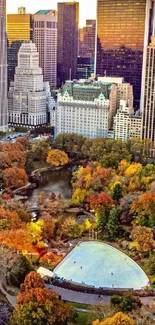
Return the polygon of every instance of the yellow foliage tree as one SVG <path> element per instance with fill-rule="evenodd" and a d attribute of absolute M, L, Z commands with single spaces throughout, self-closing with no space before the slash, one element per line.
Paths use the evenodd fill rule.
<path fill-rule="evenodd" d="M 92 225 L 90 221 L 88 220 L 90 219 L 86 219 L 84 222 L 84 229 L 85 231 L 89 231 L 91 229 Z"/>
<path fill-rule="evenodd" d="M 83 203 L 87 195 L 87 191 L 85 189 L 77 188 L 74 192 L 72 196 L 72 204 L 76 205 L 77 204 Z"/>
<path fill-rule="evenodd" d="M 114 315 L 114 316 L 107 319 L 101 322 L 99 322 L 99 320 L 94 321 L 93 324 L 94 325 L 134 325 L 134 323 L 132 319 L 128 316 L 125 314 L 121 312 L 119 312 Z"/>
<path fill-rule="evenodd" d="M 125 171 L 125 175 L 129 177 L 134 177 L 132 176 L 139 175 L 141 173 L 142 169 L 142 164 L 138 163 L 132 163 Z"/>
<path fill-rule="evenodd" d="M 48 163 L 53 165 L 57 167 L 59 166 L 63 166 L 67 164 L 68 164 L 69 160 L 68 155 L 64 152 L 60 150 L 56 149 L 52 149 L 54 150 L 50 150 L 48 154 L 47 161 Z"/>

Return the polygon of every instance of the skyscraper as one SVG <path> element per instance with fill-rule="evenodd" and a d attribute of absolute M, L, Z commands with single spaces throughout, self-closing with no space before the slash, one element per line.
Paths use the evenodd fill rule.
<path fill-rule="evenodd" d="M 143 53 L 144 45 L 147 45 L 149 40 L 149 30 L 151 31 L 152 26 L 151 25 L 152 22 L 151 15 L 153 11 L 153 6 L 154 0 L 139 0 L 141 1 L 133 0 L 98 0 L 97 17 L 97 35 L 96 58 L 96 74 L 99 75 L 117 76 L 124 77 L 125 81 L 134 85 L 134 94 L 135 104 L 139 107 L 141 88 Z"/>
<path fill-rule="evenodd" d="M 144 101 L 143 118 L 142 127 L 142 138 L 145 139 L 151 139 L 154 143 L 155 141 L 155 36 L 153 36 L 150 44 L 147 48 L 146 63 L 145 72 L 145 80 Z"/>
<path fill-rule="evenodd" d="M 58 66 L 57 73 L 58 77 L 57 82 L 59 88 L 63 82 L 69 79 L 75 79 L 76 77 L 77 64 L 78 48 L 78 36 L 79 14 L 79 2 L 64 2 L 62 3 L 58 3 L 58 53 L 57 60 Z"/>
<path fill-rule="evenodd" d="M 7 27 L 8 47 L 8 86 L 10 86 L 10 82 L 14 80 L 15 69 L 17 65 L 18 61 L 18 52 L 21 45 L 23 41 L 33 40 L 33 23 L 34 25 L 33 19 L 33 15 L 29 14 L 26 14 L 26 8 L 22 7 L 20 7 L 17 14 L 8 14 L 7 17 Z"/>
<path fill-rule="evenodd" d="M 34 16 L 34 41 L 37 47 L 37 49 L 39 53 L 39 59 L 40 65 L 43 70 L 44 81 L 49 81 L 52 88 L 56 88 L 57 82 L 57 12 L 54 10 L 39 10 Z"/>
<path fill-rule="evenodd" d="M 46 124 L 47 120 L 46 103 L 46 92 L 44 89 L 42 69 L 39 66 L 39 55 L 36 48 L 35 44 L 30 41 L 24 41 L 19 49 L 18 58 L 18 65 L 16 68 L 14 82 L 14 87 L 10 87 L 8 97 L 9 119 L 9 123 L 12 124 L 22 125 L 29 126 L 36 126 Z"/>
<path fill-rule="evenodd" d="M 7 51 L 6 32 L 6 0 L 1 0 L 0 3 L 0 131 L 6 131 L 7 129 Z"/>
<path fill-rule="evenodd" d="M 82 57 L 88 58 L 89 57 L 94 58 L 95 54 L 95 45 L 96 27 L 96 20 L 86 20 L 86 26 L 82 28 L 79 29 L 79 56 Z"/>

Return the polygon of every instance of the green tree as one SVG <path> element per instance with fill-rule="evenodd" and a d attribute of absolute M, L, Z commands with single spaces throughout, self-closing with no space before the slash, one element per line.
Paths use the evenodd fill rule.
<path fill-rule="evenodd" d="M 115 199 L 118 203 L 119 201 L 123 196 L 123 189 L 121 185 L 122 184 L 117 183 L 114 188 L 113 190 L 112 197 L 114 201 Z"/>
<path fill-rule="evenodd" d="M 113 207 L 110 212 L 107 225 L 107 229 L 110 236 L 111 238 L 112 236 L 112 238 L 117 236 L 119 231 L 119 225 L 118 212 L 116 208 L 114 207 Z"/>

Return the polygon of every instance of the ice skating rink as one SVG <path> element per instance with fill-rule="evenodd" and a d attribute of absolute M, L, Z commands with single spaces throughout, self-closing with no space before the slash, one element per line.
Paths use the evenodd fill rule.
<path fill-rule="evenodd" d="M 85 284 L 89 286 L 93 286 L 97 288 L 101 287 L 106 288 L 127 288 L 140 289 L 149 284 L 149 279 L 139 265 L 122 252 L 114 248 L 107 244 L 99 242 L 83 242 L 77 245 L 64 259 L 54 270 L 54 273 L 61 278 L 70 281 L 81 284 Z"/>

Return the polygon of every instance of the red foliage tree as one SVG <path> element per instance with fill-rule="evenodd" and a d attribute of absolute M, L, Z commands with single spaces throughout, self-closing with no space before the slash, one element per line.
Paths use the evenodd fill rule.
<path fill-rule="evenodd" d="M 87 203 L 88 201 L 89 207 L 90 209 L 96 211 L 94 212 L 101 214 L 99 213 L 104 213 L 105 211 L 109 211 L 115 203 L 115 201 L 105 193 L 103 192 L 97 195 L 93 194 L 91 194 L 87 199 Z"/>
<path fill-rule="evenodd" d="M 26 185 L 27 181 L 28 181 L 28 177 L 24 169 L 19 168 L 15 167 L 11 168 L 8 168 L 4 170 L 3 169 L 3 174 L 5 182 L 5 186 L 8 187 L 12 186 L 16 188 L 18 188 Z"/>

